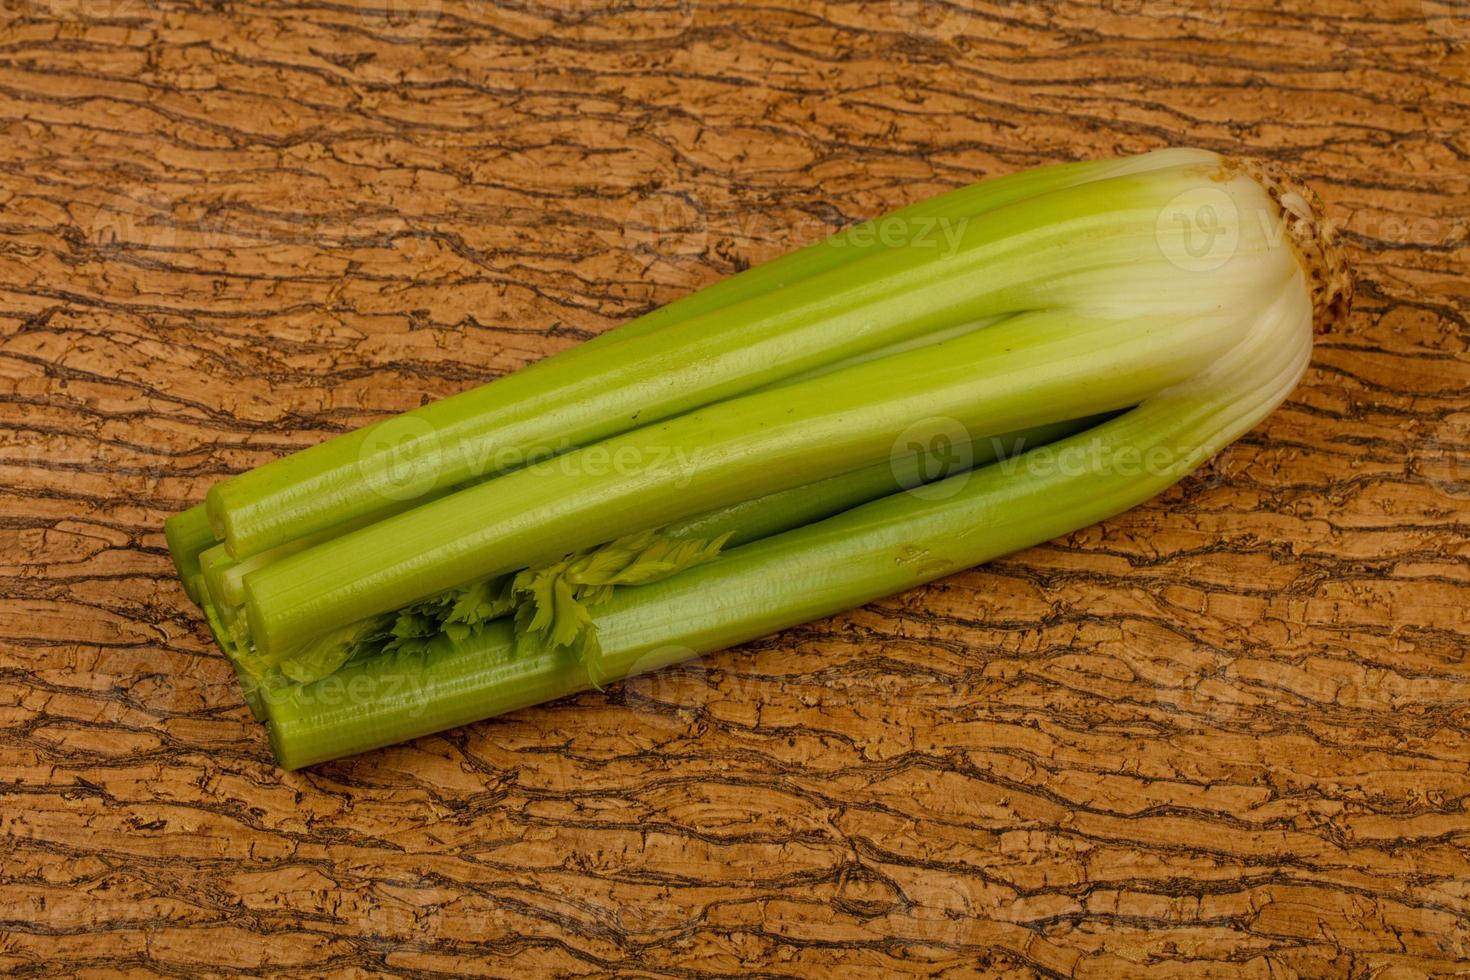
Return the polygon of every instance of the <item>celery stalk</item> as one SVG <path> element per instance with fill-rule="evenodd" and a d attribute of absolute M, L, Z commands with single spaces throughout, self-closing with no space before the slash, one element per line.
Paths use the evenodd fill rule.
<path fill-rule="evenodd" d="M 244 579 L 251 572 L 348 532 L 368 525 L 375 519 L 382 519 L 409 509 L 416 503 L 430 502 L 445 495 L 446 491 L 436 490 L 415 501 L 395 501 L 376 515 L 357 517 L 330 528 L 301 537 L 242 559 L 236 559 L 230 552 L 227 544 L 214 542 L 196 557 L 203 589 L 196 602 L 214 605 L 227 621 L 233 620 L 235 612 L 243 609 L 246 598 Z"/>
<path fill-rule="evenodd" d="M 237 653 L 227 625 L 212 605 L 205 603 L 202 607 L 208 627 L 230 664 L 235 673 L 241 689 L 242 695 L 256 721 L 265 721 L 267 716 L 264 696 L 260 686 L 252 676 L 241 667 Z"/>
<path fill-rule="evenodd" d="M 1053 537 L 1146 500 L 1234 439 L 1286 397 L 1310 358 L 1312 328 L 1343 314 L 1352 289 L 1340 253 L 1307 194 L 1269 166 L 1238 164 L 1202 151 L 1166 151 L 1128 160 L 1035 172 L 946 195 L 740 276 L 510 377 L 244 474 L 212 489 L 206 504 L 170 520 L 169 551 L 235 667 L 283 765 L 303 765 L 520 707 L 822 616 Z M 947 249 L 922 248 L 915 236 L 917 221 L 951 222 Z"/>
<path fill-rule="evenodd" d="M 964 229 L 954 255 L 941 258 L 901 249 L 870 256 L 717 314 L 732 323 L 636 336 L 599 351 L 616 395 L 658 400 L 659 387 L 713 371 L 747 386 L 771 384 L 773 362 L 809 371 L 819 359 L 856 353 L 846 342 L 853 335 L 878 336 L 874 324 L 891 324 L 885 343 L 988 317 L 1045 306 L 944 341 L 706 407 L 564 455 L 564 470 L 584 457 L 662 459 L 632 475 L 557 478 L 524 468 L 334 539 L 245 576 L 251 642 L 266 655 L 429 595 L 707 509 L 796 485 L 872 462 L 899 431 L 927 416 L 946 415 L 982 434 L 1125 407 L 1195 371 L 1236 341 L 1257 310 L 1248 299 L 1275 290 L 1296 267 L 1280 236 L 1250 217 L 1273 208 L 1262 186 L 1247 176 L 1222 174 L 1219 162 L 1176 166 L 1067 187 L 999 209 Z M 1160 221 L 1175 200 L 1203 192 L 1219 194 L 1237 215 L 1230 256 L 1207 276 L 1189 269 L 1191 243 L 1160 235 Z M 698 466 L 669 461 L 670 453 L 707 456 Z"/>
<path fill-rule="evenodd" d="M 221 543 L 208 548 L 200 554 L 198 559 L 204 586 L 204 598 L 200 602 L 221 605 L 220 598 L 222 591 L 222 579 L 227 572 L 239 565 L 229 554 L 225 546 Z"/>
<path fill-rule="evenodd" d="M 1101 420 L 1094 416 L 973 441 L 961 448 L 943 444 L 948 432 L 920 446 L 898 446 L 893 458 L 884 463 L 714 510 L 664 527 L 656 538 L 629 540 L 615 552 L 622 557 L 609 567 L 606 556 L 588 567 L 612 571 L 619 581 L 655 569 L 655 579 L 677 572 L 681 565 L 662 567 L 664 559 L 682 553 L 681 564 L 703 562 L 711 550 L 746 542 L 818 520 L 901 489 L 910 489 L 1072 433 Z M 231 604 L 229 578 L 264 556 L 235 563 L 220 559 L 220 548 L 204 553 L 206 568 L 221 560 L 224 576 L 210 575 L 205 611 L 225 629 L 220 643 L 239 670 L 255 678 L 275 667 L 294 674 L 336 670 L 368 636 L 386 636 L 388 621 L 351 625 L 327 635 L 326 643 L 314 642 L 276 653 L 241 649 L 232 630 L 241 611 Z M 434 632 L 449 626 L 451 611 L 464 601 L 463 616 L 484 603 L 498 615 L 510 614 L 516 606 L 504 593 L 504 581 L 441 596 L 414 616 L 420 626 L 428 621 L 417 617 L 433 616 Z M 595 628 L 564 624 L 568 643 L 595 642 Z M 574 580 L 585 574 L 567 567 Z M 689 542 L 693 548 L 681 548 L 678 542 Z"/>

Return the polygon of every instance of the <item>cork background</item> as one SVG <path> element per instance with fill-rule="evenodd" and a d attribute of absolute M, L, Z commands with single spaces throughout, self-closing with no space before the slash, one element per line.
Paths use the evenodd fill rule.
<path fill-rule="evenodd" d="M 0 0 L 0 973 L 16 976 L 586 976 L 1425 977 L 1470 973 L 1470 287 L 1464 276 L 1470 209 L 1470 9 L 1456 0 L 1043 0 L 390 0 L 189 4 L 173 0 Z M 296 774 L 280 773 L 169 565 L 160 524 L 223 477 L 358 425 L 515 370 L 692 290 L 860 220 L 957 185 L 1034 165 L 1184 144 L 1278 159 L 1320 190 L 1357 266 L 1354 314 L 1320 342 L 1301 389 L 1211 468 L 1126 516 L 914 592 L 627 684 Z"/>

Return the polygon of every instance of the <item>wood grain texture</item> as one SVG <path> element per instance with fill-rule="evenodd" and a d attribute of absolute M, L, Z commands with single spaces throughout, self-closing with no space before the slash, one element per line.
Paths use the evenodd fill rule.
<path fill-rule="evenodd" d="M 154 0 L 0 0 L 0 971 L 17 976 L 470 975 L 1186 977 L 1421 977 L 1470 973 L 1470 294 L 1463 272 L 1470 219 L 1470 10 L 1456 0 L 1121 0 L 1027 3 L 1004 0 L 391 0 L 201 4 Z M 513 370 L 705 284 L 863 218 L 965 182 L 1046 162 L 1128 153 L 1176 143 L 1277 158 L 1316 186 L 1352 247 L 1360 294 L 1351 322 L 1320 341 L 1307 380 L 1284 407 L 1207 471 L 1132 514 L 928 588 L 629 684 L 299 774 L 280 773 L 169 566 L 159 523 L 222 477 L 357 425 Z"/>

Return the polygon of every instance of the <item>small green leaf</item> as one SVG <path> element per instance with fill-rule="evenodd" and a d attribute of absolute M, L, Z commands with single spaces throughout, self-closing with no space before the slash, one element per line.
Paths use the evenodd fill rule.
<path fill-rule="evenodd" d="M 572 649 L 589 662 L 601 655 L 590 607 L 609 600 L 616 586 L 649 584 L 715 558 L 729 537 L 728 533 L 713 539 L 674 539 L 648 529 L 538 568 L 523 570 L 512 579 L 509 595 L 516 603 L 516 629 L 519 637 L 535 636 L 543 646 Z"/>
<path fill-rule="evenodd" d="M 553 646 L 570 647 L 575 645 L 584 632 L 595 629 L 587 609 L 575 597 L 572 586 L 562 577 L 557 577 L 553 583 L 554 610 L 550 636 Z"/>
<path fill-rule="evenodd" d="M 460 623 L 473 626 L 482 624 L 509 614 L 515 607 L 512 588 L 514 581 L 507 577 L 499 577 L 478 582 L 457 591 L 445 619 L 445 623 Z"/>
<path fill-rule="evenodd" d="M 336 671 L 350 658 L 364 638 L 379 629 L 380 625 L 376 619 L 352 624 L 326 634 L 283 656 L 274 665 L 288 678 L 300 684 L 311 683 Z"/>

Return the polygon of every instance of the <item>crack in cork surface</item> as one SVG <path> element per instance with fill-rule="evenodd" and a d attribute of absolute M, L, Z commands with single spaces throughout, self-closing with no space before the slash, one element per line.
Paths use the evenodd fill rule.
<path fill-rule="evenodd" d="M 0 947 L 7 975 L 642 976 L 1405 977 L 1453 973 L 1470 957 L 1470 426 L 1466 262 L 1470 19 L 1440 0 L 1250 5 L 1233 0 L 1004 3 L 926 0 L 737 4 L 693 0 L 200 4 L 130 0 L 0 0 Z M 1180 144 L 1278 162 L 1319 192 L 1358 277 L 1352 316 L 1319 339 L 1305 383 L 1258 430 L 1163 498 L 1097 527 L 916 591 L 648 678 L 303 773 L 279 773 L 205 630 L 172 578 L 159 523 L 224 475 L 523 366 L 739 269 L 938 191 L 1027 166 Z"/>

